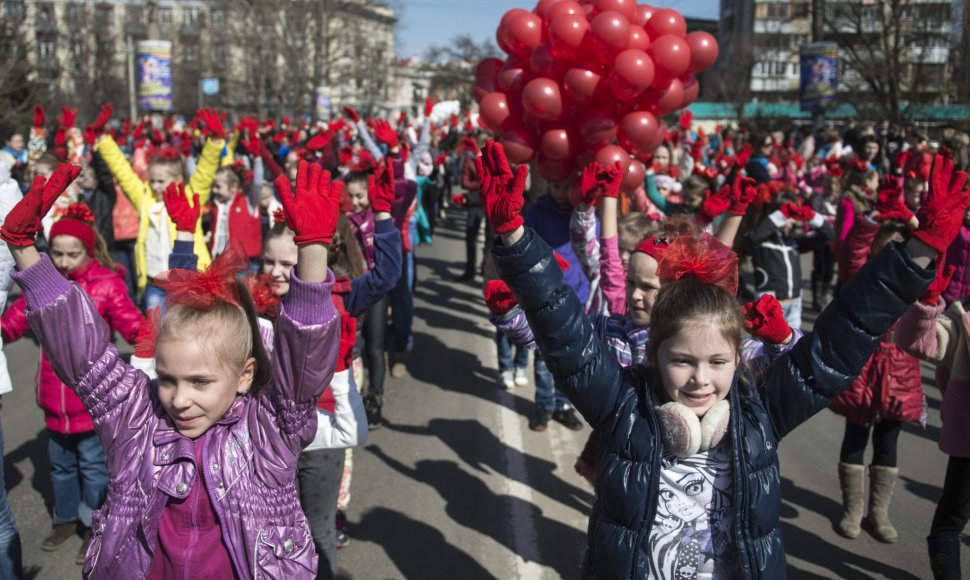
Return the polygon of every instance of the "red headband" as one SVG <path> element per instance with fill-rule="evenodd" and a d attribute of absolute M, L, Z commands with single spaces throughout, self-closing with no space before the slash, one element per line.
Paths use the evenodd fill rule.
<path fill-rule="evenodd" d="M 665 239 L 653 236 L 649 236 L 639 243 L 633 251 L 647 254 L 659 263 L 662 259 L 669 245 Z"/>

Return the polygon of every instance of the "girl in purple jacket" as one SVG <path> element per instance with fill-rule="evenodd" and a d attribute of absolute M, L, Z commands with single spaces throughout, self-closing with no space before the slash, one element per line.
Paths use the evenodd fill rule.
<path fill-rule="evenodd" d="M 77 286 L 66 281 L 32 245 L 43 215 L 76 174 L 76 168 L 61 164 L 47 183 L 40 178 L 0 228 L 0 236 L 10 247 L 18 269 L 13 275 L 26 293 L 28 319 L 62 381 L 75 391 L 90 413 L 103 444 L 110 480 L 106 502 L 95 514 L 83 575 L 98 578 L 158 578 L 191 575 L 209 578 L 313 578 L 318 562 L 307 522 L 296 495 L 295 472 L 300 452 L 317 430 L 314 403 L 333 375 L 341 325 L 330 296 L 334 276 L 327 268 L 327 245 L 333 239 L 342 187 L 330 187 L 330 173 L 301 165 L 294 196 L 286 179 L 276 185 L 299 247 L 298 274 L 294 273 L 277 322 L 272 365 L 268 361 L 259 336 L 251 297 L 230 268 L 215 263 L 206 273 L 180 272 L 181 284 L 169 284 L 169 308 L 158 329 L 156 352 L 157 382 L 122 361 L 91 301 Z"/>

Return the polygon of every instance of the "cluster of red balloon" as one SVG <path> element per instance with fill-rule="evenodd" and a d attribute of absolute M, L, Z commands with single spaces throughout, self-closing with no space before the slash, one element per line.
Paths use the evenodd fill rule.
<path fill-rule="evenodd" d="M 644 166 L 632 156 L 651 154 L 662 141 L 666 131 L 658 118 L 694 103 L 700 90 L 695 74 L 713 65 L 718 55 L 718 44 L 710 34 L 698 31 L 687 34 L 684 18 L 676 10 L 655 8 L 629 0 L 540 0 L 532 12 L 517 8 L 507 11 L 497 29 L 498 45 L 510 56 L 506 59 L 485 58 L 476 66 L 474 92 L 485 127 L 499 134 L 510 162 L 527 163 L 535 159 L 538 172 L 548 180 L 561 181 L 593 159 L 601 163 L 620 161 L 624 169 L 624 188 L 628 190 L 643 182 Z"/>

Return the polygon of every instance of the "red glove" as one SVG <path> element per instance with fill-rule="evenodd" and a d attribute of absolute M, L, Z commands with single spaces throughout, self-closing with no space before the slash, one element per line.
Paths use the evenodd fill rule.
<path fill-rule="evenodd" d="M 344 106 L 343 109 L 345 115 L 355 124 L 359 123 L 361 119 L 359 113 L 352 107 L 348 106 Z"/>
<path fill-rule="evenodd" d="M 504 316 L 510 311 L 518 305 L 517 300 L 505 282 L 501 280 L 495 280 L 487 281 L 484 291 L 484 298 L 487 306 L 492 313 L 496 316 Z"/>
<path fill-rule="evenodd" d="M 221 118 L 216 112 L 209 108 L 202 108 L 197 113 L 197 117 L 205 124 L 201 132 L 211 138 L 222 140 L 226 140 L 226 133 Z"/>
<path fill-rule="evenodd" d="M 374 122 L 374 131 L 376 139 L 383 144 L 387 145 L 391 149 L 398 148 L 400 145 L 397 134 L 386 120 L 379 120 Z"/>
<path fill-rule="evenodd" d="M 482 182 L 481 190 L 487 218 L 497 234 L 505 234 L 514 231 L 524 223 L 521 213 L 524 202 L 523 194 L 528 174 L 528 166 L 519 165 L 513 175 L 501 144 L 489 140 L 481 157 L 476 159 L 478 171 Z"/>
<path fill-rule="evenodd" d="M 154 358 L 158 331 L 161 324 L 161 307 L 155 307 L 148 310 L 135 339 L 134 356 L 144 359 L 149 359 Z"/>
<path fill-rule="evenodd" d="M 77 177 L 81 171 L 80 167 L 64 163 L 57 166 L 49 179 L 39 176 L 35 178 L 29 191 L 9 212 L 0 226 L 0 238 L 15 247 L 26 247 L 34 245 L 36 234 L 42 230 L 41 219 L 46 216 L 57 199 Z"/>
<path fill-rule="evenodd" d="M 368 189 L 370 204 L 374 213 L 386 212 L 390 212 L 395 193 L 395 179 L 393 163 L 389 157 L 385 157 L 383 163 L 377 165 L 373 174 L 369 179 Z"/>
<path fill-rule="evenodd" d="M 429 96 L 425 99 L 424 114 L 425 117 L 430 117 L 432 113 L 435 103 L 434 99 Z"/>
<path fill-rule="evenodd" d="M 745 168 L 752 154 L 752 147 L 750 143 L 746 143 L 742 148 L 736 155 L 736 160 L 737 166 L 741 169 Z"/>
<path fill-rule="evenodd" d="M 451 197 L 451 202 L 459 206 L 465 206 L 468 202 L 466 194 L 458 194 Z"/>
<path fill-rule="evenodd" d="M 754 179 L 745 177 L 738 176 L 735 180 L 733 185 L 730 206 L 728 211 L 731 215 L 738 216 L 744 216 L 749 206 L 757 196 L 757 184 Z"/>
<path fill-rule="evenodd" d="M 89 126 L 84 130 L 83 137 L 85 143 L 92 147 L 96 144 L 96 141 L 98 136 L 94 129 Z"/>
<path fill-rule="evenodd" d="M 713 193 L 709 189 L 697 216 L 703 223 L 708 224 L 712 222 L 731 207 L 732 199 L 732 190 L 730 185 L 724 185 L 717 193 Z"/>
<path fill-rule="evenodd" d="M 113 113 L 113 105 L 109 102 L 101 107 L 99 115 L 89 127 L 94 131 L 96 135 L 101 135 L 104 131 L 105 128 Z"/>
<path fill-rule="evenodd" d="M 778 301 L 774 296 L 766 294 L 742 307 L 743 324 L 748 333 L 765 343 L 774 344 L 779 344 L 787 342 L 793 334 L 792 330 L 784 317 L 783 309 Z"/>
<path fill-rule="evenodd" d="M 356 343 L 357 319 L 346 312 L 341 312 L 341 327 L 337 361 L 335 370 L 338 372 L 351 368 L 353 359 L 353 350 Z"/>
<path fill-rule="evenodd" d="M 309 151 L 321 151 L 332 141 L 334 134 L 328 131 L 319 133 L 313 137 L 307 142 L 306 147 Z"/>
<path fill-rule="evenodd" d="M 340 200 L 343 194 L 344 187 L 342 182 L 331 182 L 331 172 L 322 170 L 319 164 L 309 164 L 305 161 L 299 160 L 295 196 L 292 190 L 289 180 L 284 174 L 278 177 L 275 182 L 288 224 L 295 233 L 294 242 L 299 246 L 314 243 L 331 244 L 338 222 Z"/>
<path fill-rule="evenodd" d="M 615 165 L 606 166 L 594 161 L 584 169 L 581 177 L 580 200 L 588 206 L 596 206 L 600 197 L 618 197 L 620 184 L 622 180 L 620 167 L 618 161 Z"/>
<path fill-rule="evenodd" d="M 34 110 L 33 127 L 38 129 L 42 129 L 45 125 L 46 117 L 45 111 L 42 105 L 38 103 L 34 105 Z"/>
<path fill-rule="evenodd" d="M 893 220 L 908 223 L 914 218 L 914 214 L 908 208 L 903 201 L 902 192 L 898 187 L 882 189 L 878 194 L 875 209 L 877 214 L 876 219 L 883 221 Z"/>
<path fill-rule="evenodd" d="M 195 192 L 191 206 L 185 190 L 185 185 L 180 182 L 171 182 L 163 193 L 163 200 L 169 216 L 176 227 L 177 231 L 195 233 L 201 211 L 199 194 Z"/>
<path fill-rule="evenodd" d="M 78 112 L 77 109 L 72 109 L 68 107 L 61 107 L 61 116 L 57 118 L 58 123 L 65 129 L 67 129 L 75 126 L 76 117 Z"/>
<path fill-rule="evenodd" d="M 921 207 L 917 215 L 919 226 L 913 236 L 936 250 L 940 256 L 944 253 L 957 234 L 963 221 L 966 209 L 970 201 L 970 189 L 966 188 L 967 172 L 955 171 L 953 161 L 937 154 L 934 158 L 929 191 L 926 201 Z"/>
<path fill-rule="evenodd" d="M 787 218 L 800 222 L 809 222 L 814 218 L 815 212 L 808 206 L 800 205 L 790 202 L 786 202 L 780 209 L 781 213 Z"/>
<path fill-rule="evenodd" d="M 254 156 L 260 156 L 264 146 L 265 146 L 256 131 L 249 131 L 241 135 L 239 141 L 240 146 Z"/>
<path fill-rule="evenodd" d="M 684 110 L 680 115 L 678 119 L 678 124 L 684 131 L 688 131 L 690 128 L 693 116 L 691 110 Z"/>
<path fill-rule="evenodd" d="M 942 268 L 942 263 L 945 258 L 941 256 L 934 281 L 923 295 L 919 299 L 920 302 L 929 306 L 935 306 L 939 301 L 940 297 L 948 286 L 954 274 L 956 268 L 953 264 Z"/>
<path fill-rule="evenodd" d="M 399 115 L 397 122 L 397 126 L 400 130 L 407 126 L 407 114 L 402 111 Z"/>

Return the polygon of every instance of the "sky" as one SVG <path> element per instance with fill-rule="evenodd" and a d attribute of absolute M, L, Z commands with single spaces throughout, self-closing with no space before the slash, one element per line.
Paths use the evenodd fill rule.
<path fill-rule="evenodd" d="M 468 34 L 479 41 L 490 38 L 494 41 L 495 29 L 503 14 L 511 8 L 520 7 L 532 10 L 536 1 L 517 0 L 399 0 L 391 3 L 399 6 L 401 22 L 398 29 L 398 51 L 400 57 L 422 56 L 430 46 L 446 44 L 449 39 L 462 34 Z M 651 5 L 677 9 L 686 16 L 703 17 L 717 19 L 719 0 L 652 0 Z"/>

